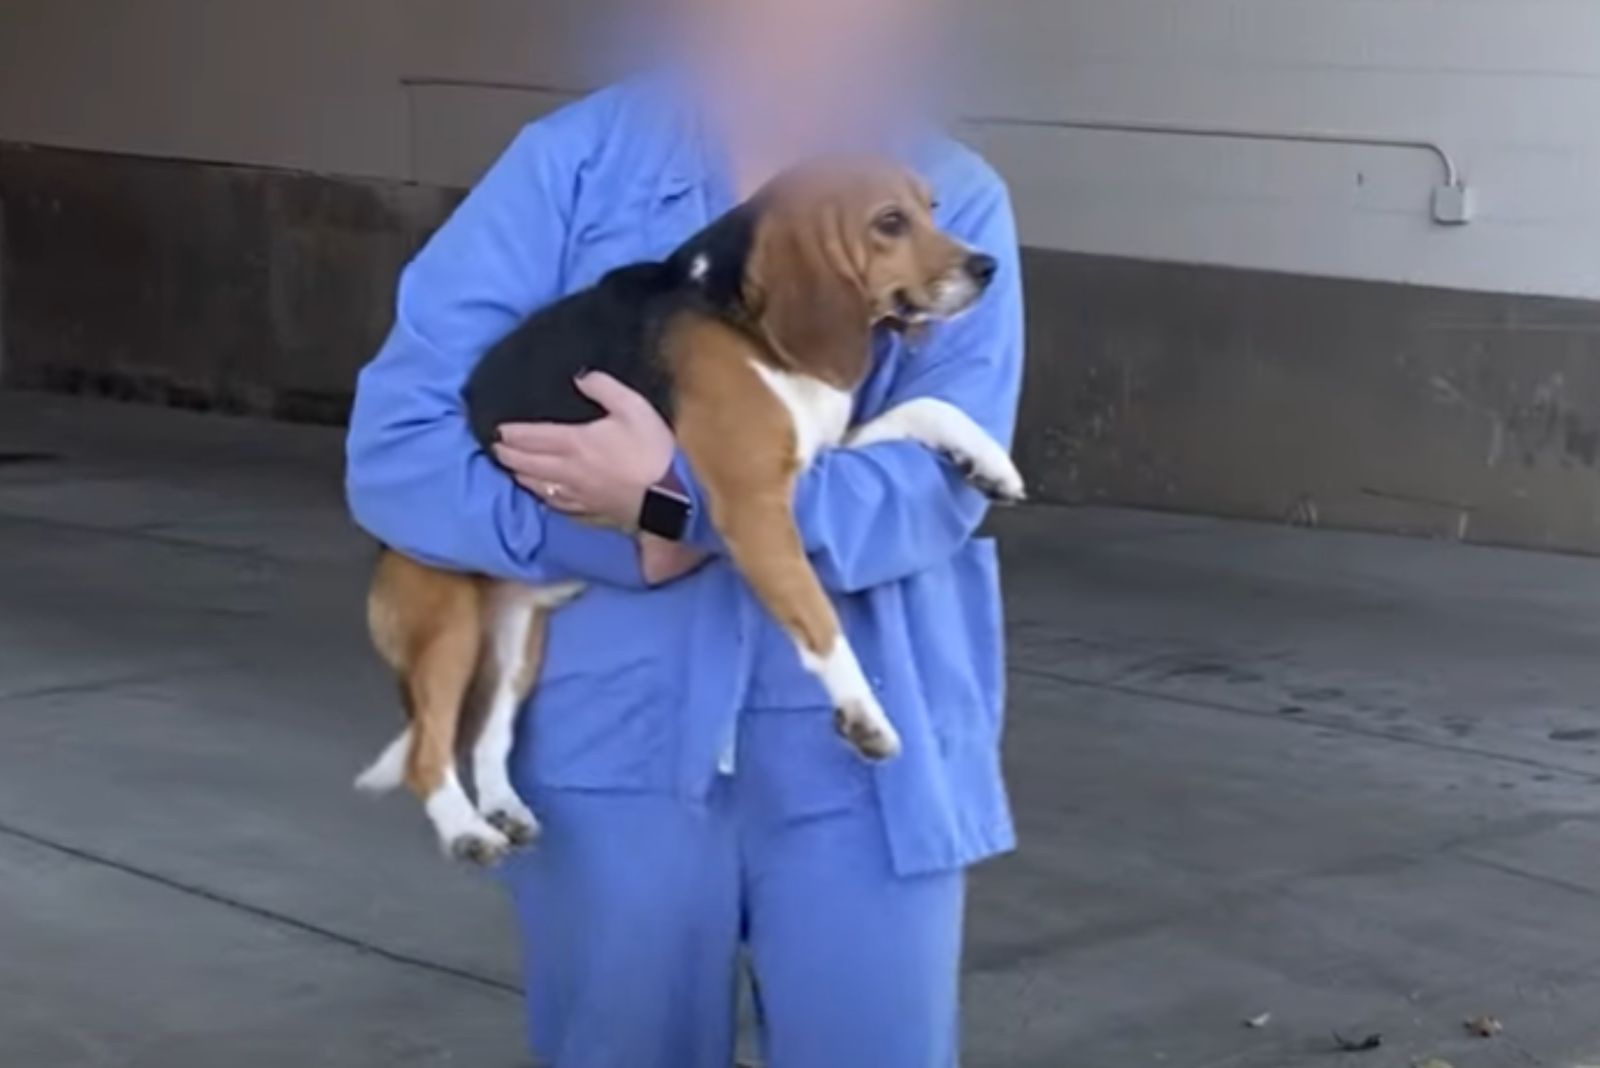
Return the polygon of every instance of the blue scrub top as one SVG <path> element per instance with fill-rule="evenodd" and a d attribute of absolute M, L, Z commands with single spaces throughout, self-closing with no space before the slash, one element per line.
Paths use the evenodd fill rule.
<path fill-rule="evenodd" d="M 425 563 L 533 582 L 576 576 L 593 584 L 587 594 L 553 617 L 543 675 L 519 728 L 513 775 L 522 787 L 661 792 L 703 798 L 723 763 L 741 713 L 824 708 L 827 698 L 726 559 L 701 507 L 688 537 L 715 554 L 707 568 L 662 589 L 646 589 L 630 538 L 582 526 L 542 506 L 479 449 L 468 430 L 460 389 L 479 357 L 533 311 L 627 263 L 662 257 L 730 206 L 726 181 L 681 99 L 660 83 L 640 80 L 599 92 L 527 127 L 401 276 L 395 325 L 380 352 L 360 376 L 347 447 L 347 496 L 355 520 L 382 542 Z M 995 546 L 974 536 L 987 504 L 947 462 L 918 444 L 889 442 L 860 450 L 826 450 L 800 479 L 795 511 L 805 545 L 879 698 L 904 739 L 904 753 L 872 771 L 894 868 L 903 875 L 952 870 L 1014 847 L 1014 833 L 998 760 L 1004 701 L 1003 630 Z M 1011 441 L 1024 357 L 1018 238 L 1002 179 L 972 151 L 942 136 L 919 135 L 896 149 L 935 190 L 938 224 L 1001 262 L 997 281 L 976 310 L 912 343 L 888 333 L 876 338 L 873 370 L 856 398 L 859 422 L 915 397 L 936 396 L 959 406 L 1003 443 Z M 693 473 L 679 457 L 678 472 L 697 498 Z M 831 757 L 796 752 L 797 762 Z"/>

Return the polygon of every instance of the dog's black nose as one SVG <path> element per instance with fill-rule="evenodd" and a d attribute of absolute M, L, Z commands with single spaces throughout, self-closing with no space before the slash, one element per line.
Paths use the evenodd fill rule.
<path fill-rule="evenodd" d="M 998 262 L 994 257 L 980 253 L 975 253 L 967 259 L 965 269 L 972 279 L 977 282 L 980 287 L 987 287 L 993 280 L 998 270 Z"/>

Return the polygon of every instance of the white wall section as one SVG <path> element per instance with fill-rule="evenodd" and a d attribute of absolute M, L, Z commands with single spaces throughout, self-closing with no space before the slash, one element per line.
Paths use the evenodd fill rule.
<path fill-rule="evenodd" d="M 1030 119 L 1118 120 L 1435 140 L 1459 160 L 1478 209 L 1473 224 L 1459 229 L 1436 226 L 1429 210 L 1438 167 L 1425 153 L 991 126 L 968 132 L 1012 180 L 1029 243 L 1078 251 L 1482 289 L 1600 297 L 1600 3 L 1549 0 L 1000 0 L 972 28 L 984 58 L 965 98 L 968 113 Z"/>
<path fill-rule="evenodd" d="M 1589 0 L 987 0 L 973 0 L 979 77 L 963 80 L 965 113 L 1033 120 L 1117 120 L 1436 140 L 1458 158 L 1478 209 L 1468 227 L 1440 227 L 1429 213 L 1439 165 L 1426 154 L 1387 149 L 1251 142 L 984 125 L 965 129 L 1013 181 L 1028 244 L 1085 252 L 1480 289 L 1600 297 L 1600 4 Z M 0 140 L 286 167 L 348 175 L 454 183 L 470 180 L 520 123 L 559 103 L 559 94 L 452 85 L 403 86 L 407 77 L 518 82 L 563 90 L 593 81 L 595 4 L 518 0 L 0 0 Z"/>

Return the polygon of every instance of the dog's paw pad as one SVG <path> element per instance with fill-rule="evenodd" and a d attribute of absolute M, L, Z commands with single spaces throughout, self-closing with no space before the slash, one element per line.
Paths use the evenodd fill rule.
<path fill-rule="evenodd" d="M 513 848 L 525 848 L 535 843 L 541 832 L 541 828 L 536 818 L 525 809 L 519 811 L 501 810 L 487 813 L 485 817 L 489 824 L 503 835 Z"/>
<path fill-rule="evenodd" d="M 484 832 L 469 832 L 458 836 L 449 843 L 449 852 L 455 859 L 482 867 L 491 867 L 504 860 L 510 849 L 510 842 L 505 835 L 491 828 Z"/>
<path fill-rule="evenodd" d="M 870 761 L 881 762 L 897 756 L 901 749 L 901 741 L 898 735 L 886 719 L 870 716 L 860 712 L 840 708 L 836 713 L 835 724 L 839 734 L 853 746 L 861 756 Z"/>
<path fill-rule="evenodd" d="M 974 454 L 958 451 L 948 451 L 944 454 L 966 481 L 994 503 L 1008 505 L 1021 503 L 1026 500 L 1026 491 L 1022 477 L 1008 457 L 997 456 L 982 460 Z"/>
<path fill-rule="evenodd" d="M 1027 500 L 1026 490 L 1020 478 L 991 478 L 975 475 L 969 477 L 969 482 L 992 502 L 1001 505 L 1015 505 L 1023 503 Z"/>

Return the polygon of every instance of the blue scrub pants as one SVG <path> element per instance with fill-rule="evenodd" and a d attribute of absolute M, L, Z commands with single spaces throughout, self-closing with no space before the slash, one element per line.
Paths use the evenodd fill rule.
<path fill-rule="evenodd" d="M 957 1064 L 959 967 L 964 891 L 962 871 L 906 878 L 894 874 L 869 771 L 833 734 L 831 712 L 750 712 L 742 716 L 737 763 L 702 802 L 647 792 L 535 789 L 531 800 L 546 829 L 539 845 L 507 868 L 524 942 L 528 1015 L 533 1050 L 551 1068 L 729 1068 L 734 1058 L 739 952 L 747 947 L 754 972 L 767 1068 L 952 1068 Z"/>

